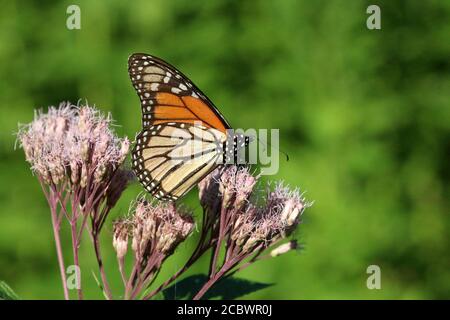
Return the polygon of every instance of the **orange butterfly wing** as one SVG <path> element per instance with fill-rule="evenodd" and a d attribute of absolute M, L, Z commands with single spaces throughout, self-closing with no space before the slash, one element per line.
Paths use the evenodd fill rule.
<path fill-rule="evenodd" d="M 161 59 L 145 54 L 134 54 L 129 58 L 128 65 L 130 77 L 141 101 L 143 126 L 146 127 L 157 124 L 177 122 L 178 123 L 198 124 L 224 132 L 231 127 L 210 100 L 185 76 L 178 70 Z"/>

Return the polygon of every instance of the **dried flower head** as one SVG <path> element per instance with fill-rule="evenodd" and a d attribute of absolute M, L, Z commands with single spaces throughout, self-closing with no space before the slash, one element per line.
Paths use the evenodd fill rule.
<path fill-rule="evenodd" d="M 110 115 L 105 117 L 97 110 L 88 106 L 77 106 L 62 102 L 58 108 L 50 107 L 47 113 L 37 112 L 33 121 L 29 124 L 20 127 L 18 139 L 26 154 L 26 159 L 31 165 L 33 171 L 47 183 L 57 184 L 65 180 L 69 181 L 73 184 L 80 184 L 83 188 L 91 178 L 98 182 L 107 175 L 111 175 L 114 170 L 123 163 L 129 148 L 129 140 L 117 138 L 110 128 L 112 121 Z"/>
<path fill-rule="evenodd" d="M 293 227 L 300 222 L 300 218 L 305 208 L 309 207 L 312 204 L 308 203 L 298 189 L 291 190 L 288 186 L 284 186 L 282 182 L 276 184 L 274 191 L 268 191 L 266 204 L 265 215 L 271 216 L 275 216 L 280 219 L 286 229 Z"/>
<path fill-rule="evenodd" d="M 186 239 L 194 228 L 194 222 L 192 216 L 185 212 L 177 209 L 173 203 L 161 203 L 149 202 L 141 198 L 136 202 L 135 209 L 135 213 L 132 219 L 133 228 L 132 233 L 133 238 L 132 247 L 136 255 L 140 256 L 152 254 L 155 252 L 169 255 L 173 252 L 177 245 Z"/>
<path fill-rule="evenodd" d="M 60 268 L 63 275 L 65 270 L 59 235 L 63 216 L 69 222 L 75 264 L 78 265 L 78 252 L 84 230 L 89 229 L 106 294 L 110 298 L 111 294 L 104 275 L 103 264 L 100 253 L 99 234 L 111 209 L 116 203 L 130 180 L 129 172 L 120 168 L 126 158 L 129 147 L 129 139 L 119 139 L 111 129 L 112 120 L 110 115 L 105 116 L 93 107 L 73 105 L 69 103 L 62 103 L 57 107 L 49 107 L 47 113 L 36 112 L 34 119 L 30 124 L 19 126 L 18 140 L 26 155 L 26 159 L 39 180 L 50 207 Z M 115 230 L 113 244 L 119 258 L 123 258 L 127 250 L 128 236 L 124 223 L 117 223 Z M 69 298 L 67 288 L 65 287 L 65 298 Z M 78 293 L 80 299 L 83 297 L 79 288 Z M 88 218 L 90 218 L 90 228 L 88 228 Z M 64 287 L 66 282 L 63 276 Z"/>
<path fill-rule="evenodd" d="M 36 112 L 34 119 L 31 123 L 19 127 L 18 140 L 24 150 L 26 158 L 41 184 L 52 211 L 56 211 L 59 206 L 60 211 L 54 214 L 66 217 L 71 226 L 72 237 L 75 247 L 79 246 L 83 231 L 86 227 L 86 219 L 89 215 L 91 221 L 90 231 L 93 240 L 97 243 L 99 233 L 110 211 L 115 204 L 126 187 L 131 177 L 128 171 L 120 168 L 128 152 L 129 142 L 127 138 L 122 139 L 118 138 L 111 129 L 112 120 L 110 115 L 105 116 L 93 107 L 87 106 L 76 106 L 69 103 L 61 103 L 58 108 L 50 107 L 47 113 Z M 120 249 L 120 254 L 124 254 L 118 237 L 115 242 L 116 249 Z M 82 223 L 78 223 L 80 216 L 84 217 Z M 59 217 L 54 221 L 61 221 Z"/>
<path fill-rule="evenodd" d="M 221 193 L 223 197 L 223 204 L 225 207 L 232 206 L 239 209 L 250 196 L 252 192 L 257 180 L 254 176 L 250 174 L 248 167 L 228 166 L 222 174 L 220 178 L 220 183 L 219 188 Z"/>
<path fill-rule="evenodd" d="M 199 184 L 200 198 L 204 211 L 204 217 L 200 239 L 208 239 L 206 245 L 202 243 L 198 248 L 202 249 L 212 247 L 213 253 L 211 257 L 209 279 L 193 298 L 200 299 L 211 286 L 221 278 L 228 276 L 263 258 L 259 256 L 267 249 L 276 245 L 292 233 L 300 222 L 300 218 L 305 208 L 310 206 L 301 195 L 298 189 L 292 190 L 281 183 L 277 184 L 272 191 L 269 187 L 267 194 L 261 198 L 255 191 L 258 178 L 251 175 L 248 168 L 236 166 L 226 166 L 213 172 Z M 297 246 L 294 240 L 278 247 L 265 257 L 276 256 L 289 252 Z M 224 252 L 222 261 L 221 252 Z"/>
<path fill-rule="evenodd" d="M 298 189 L 292 190 L 281 183 L 276 184 L 273 190 L 268 189 L 267 193 L 259 205 L 252 197 L 258 178 L 251 175 L 248 168 L 233 166 L 229 166 L 222 170 L 213 172 L 200 183 L 200 196 L 203 207 L 211 207 L 211 201 L 206 199 L 215 199 L 222 202 L 217 208 L 222 208 L 221 213 L 215 216 L 223 215 L 220 221 L 223 225 L 221 229 L 215 230 L 225 232 L 229 229 L 231 238 L 243 252 L 251 252 L 261 246 L 266 248 L 289 235 L 299 223 L 301 215 L 305 208 L 309 206 L 305 201 Z M 226 236 L 222 233 L 221 237 Z"/>
<path fill-rule="evenodd" d="M 284 187 L 282 183 L 276 184 L 275 191 L 268 191 L 267 199 L 265 204 L 257 209 L 251 211 L 252 218 L 246 218 L 247 224 L 243 224 L 242 228 L 246 230 L 245 241 L 242 239 L 237 239 L 241 243 L 245 243 L 242 247 L 243 251 L 249 252 L 255 249 L 260 244 L 267 248 L 277 241 L 289 235 L 295 228 L 299 222 L 300 217 L 304 209 L 307 205 L 298 190 L 291 190 L 287 187 Z M 249 215 L 244 212 L 239 214 Z"/>

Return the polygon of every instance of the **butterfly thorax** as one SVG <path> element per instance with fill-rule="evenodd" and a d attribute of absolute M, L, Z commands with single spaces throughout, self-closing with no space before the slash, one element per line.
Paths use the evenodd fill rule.
<path fill-rule="evenodd" d="M 222 158 L 223 164 L 241 164 L 245 163 L 245 159 L 241 156 L 240 151 L 244 148 L 248 146 L 250 142 L 250 138 L 249 137 L 239 133 L 231 133 L 230 135 L 229 133 L 225 142 L 223 142 L 223 153 Z"/>

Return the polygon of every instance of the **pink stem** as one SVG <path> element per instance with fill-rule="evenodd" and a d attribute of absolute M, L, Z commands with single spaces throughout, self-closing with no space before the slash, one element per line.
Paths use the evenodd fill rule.
<path fill-rule="evenodd" d="M 53 230 L 55 241 L 57 256 L 61 277 L 63 287 L 64 295 L 65 300 L 69 300 L 69 293 L 67 285 L 66 273 L 63 254 L 62 251 L 61 241 L 60 236 L 60 224 L 58 224 L 58 218 L 56 210 L 56 204 L 52 203 L 54 204 L 51 204 L 51 214 L 52 220 Z"/>
<path fill-rule="evenodd" d="M 193 300 L 199 300 L 222 276 L 223 275 L 229 270 L 229 266 L 226 264 L 216 273 L 215 273 L 213 277 L 209 279 L 194 297 Z"/>
<path fill-rule="evenodd" d="M 191 257 L 182 268 L 181 268 L 171 277 L 156 289 L 149 294 L 147 295 L 142 299 L 147 300 L 149 300 L 150 299 L 161 291 L 174 281 L 190 267 L 209 247 L 208 245 L 206 248 L 201 248 L 201 247 L 200 243 L 199 245 L 194 252 Z"/>
<path fill-rule="evenodd" d="M 59 266 L 62 283 L 65 301 L 70 299 L 67 283 L 64 260 L 61 243 L 60 234 L 60 223 L 61 221 L 58 216 L 57 207 L 57 198 L 56 200 L 52 189 L 46 190 L 43 180 L 39 177 L 38 177 L 41 187 L 46 197 L 50 207 L 52 224 L 54 236 L 57 255 L 58 264 Z"/>
<path fill-rule="evenodd" d="M 124 286 L 126 289 L 127 281 L 127 275 L 126 277 L 124 262 L 125 262 L 123 256 L 122 258 L 118 258 L 118 261 L 119 269 Z"/>
<path fill-rule="evenodd" d="M 79 241 L 77 237 L 77 233 L 76 220 L 71 222 L 71 229 L 72 247 L 74 263 L 78 270 L 80 270 L 79 257 Z M 79 283 L 79 288 L 77 288 L 78 297 L 79 301 L 83 299 L 83 295 L 81 285 L 81 279 L 78 279 Z"/>
<path fill-rule="evenodd" d="M 98 239 L 98 235 L 94 235 L 92 238 L 96 256 L 102 281 L 105 294 L 108 300 L 110 300 L 113 298 L 112 295 L 107 279 L 102 260 L 100 246 Z"/>
<path fill-rule="evenodd" d="M 220 214 L 219 234 L 215 249 L 213 254 L 211 263 L 210 268 L 210 278 L 213 278 L 215 274 L 216 270 L 217 262 L 219 254 L 221 247 L 221 245 L 223 238 L 225 226 L 225 221 L 226 219 L 225 214 L 226 216 L 226 211 L 224 206 L 223 205 Z"/>
<path fill-rule="evenodd" d="M 245 253 L 241 252 L 241 253 L 235 256 L 229 260 L 224 262 L 223 266 L 221 267 L 219 271 L 212 276 L 204 285 L 194 297 L 193 300 L 198 300 L 224 275 L 229 271 L 233 269 L 239 262 L 247 258 L 252 253 Z M 258 248 L 256 249 L 261 249 L 261 244 Z"/>
<path fill-rule="evenodd" d="M 133 268 L 125 288 L 124 298 L 125 300 L 129 300 L 131 296 L 132 291 L 134 287 L 134 282 L 137 277 L 140 273 L 140 263 L 139 256 L 136 254 L 135 256 Z"/>

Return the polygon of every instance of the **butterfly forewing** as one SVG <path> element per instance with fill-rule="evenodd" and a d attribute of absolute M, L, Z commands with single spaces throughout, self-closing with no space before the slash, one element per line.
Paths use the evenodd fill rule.
<path fill-rule="evenodd" d="M 133 85 L 136 90 L 141 101 L 143 127 L 155 124 L 169 122 L 193 123 L 200 120 L 205 126 L 217 129 L 224 132 L 230 127 L 224 118 L 212 103 L 190 80 L 174 67 L 158 58 L 144 54 L 133 54 L 129 59 L 128 66 L 130 77 Z"/>

